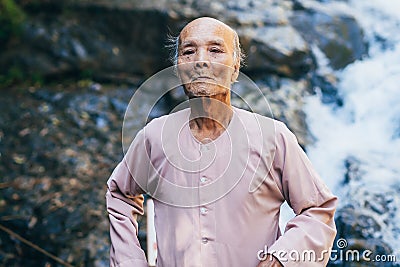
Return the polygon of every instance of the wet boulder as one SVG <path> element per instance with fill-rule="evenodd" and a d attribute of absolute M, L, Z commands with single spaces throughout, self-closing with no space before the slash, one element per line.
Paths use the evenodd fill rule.
<path fill-rule="evenodd" d="M 340 69 L 344 67 L 365 55 L 367 51 L 367 46 L 364 40 L 364 34 L 362 29 L 345 5 L 342 5 L 335 2 L 331 3 L 323 4 L 313 1 L 297 1 L 298 6 L 297 9 L 290 18 L 291 24 L 309 44 L 315 44 L 326 55 L 330 62 L 331 67 L 335 69 Z"/>

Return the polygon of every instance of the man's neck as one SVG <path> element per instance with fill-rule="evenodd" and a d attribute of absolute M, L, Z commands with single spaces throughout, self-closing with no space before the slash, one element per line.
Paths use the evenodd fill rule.
<path fill-rule="evenodd" d="M 197 140 L 203 143 L 207 143 L 218 138 L 226 129 L 230 122 L 233 115 L 232 107 L 230 101 L 230 94 L 226 95 L 220 95 L 209 97 L 201 97 L 193 98 L 189 101 L 191 110 L 189 125 L 192 133 Z"/>

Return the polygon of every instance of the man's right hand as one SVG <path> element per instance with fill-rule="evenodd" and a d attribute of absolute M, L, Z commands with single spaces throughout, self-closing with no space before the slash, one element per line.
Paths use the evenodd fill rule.
<path fill-rule="evenodd" d="M 260 262 L 257 266 L 258 267 L 283 267 L 283 266 L 280 262 L 280 261 L 276 259 L 273 255 L 269 254 L 267 254 L 267 256 L 266 260 Z"/>

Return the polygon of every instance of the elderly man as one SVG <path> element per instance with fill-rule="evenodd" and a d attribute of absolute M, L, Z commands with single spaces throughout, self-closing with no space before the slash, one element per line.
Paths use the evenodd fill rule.
<path fill-rule="evenodd" d="M 299 146 L 295 137 L 283 123 L 231 106 L 230 99 L 230 86 L 238 79 L 241 57 L 239 40 L 235 31 L 225 24 L 212 18 L 199 18 L 186 25 L 178 37 L 176 68 L 189 100 L 189 108 L 155 119 L 145 126 L 136 136 L 124 158 L 115 169 L 108 181 L 107 204 L 110 219 L 111 253 L 110 266 L 147 266 L 146 257 L 137 239 L 138 225 L 136 219 L 137 214 L 143 215 L 143 198 L 141 194 L 146 193 L 153 197 L 155 205 L 155 225 L 158 249 L 157 266 L 314 266 L 325 266 L 329 258 L 329 251 L 336 233 L 334 215 L 337 199 L 322 182 Z M 288 222 L 283 236 L 279 228 L 280 205 L 286 201 L 297 215 Z"/>

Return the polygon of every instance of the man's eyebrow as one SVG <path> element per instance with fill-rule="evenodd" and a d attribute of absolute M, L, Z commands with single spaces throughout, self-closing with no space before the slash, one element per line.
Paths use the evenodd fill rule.
<path fill-rule="evenodd" d="M 182 42 L 180 46 L 183 47 L 193 46 L 195 43 L 194 41 L 185 41 L 183 42 Z"/>
<path fill-rule="evenodd" d="M 222 40 L 218 39 L 214 40 L 212 40 L 207 43 L 209 44 L 221 46 L 224 46 L 225 44 L 226 43 Z"/>
<path fill-rule="evenodd" d="M 225 44 L 225 42 L 221 39 L 214 39 L 206 42 L 207 45 L 213 45 L 224 46 Z M 181 47 L 183 48 L 186 47 L 194 46 L 196 43 L 197 42 L 193 40 L 189 40 L 187 41 L 183 41 L 180 46 Z"/>

